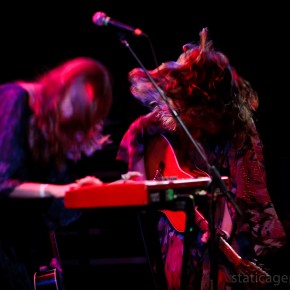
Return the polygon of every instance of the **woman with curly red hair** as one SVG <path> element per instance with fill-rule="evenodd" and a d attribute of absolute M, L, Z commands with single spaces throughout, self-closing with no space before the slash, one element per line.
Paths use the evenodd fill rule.
<path fill-rule="evenodd" d="M 208 164 L 214 166 L 222 176 L 228 176 L 232 197 L 243 215 L 238 214 L 237 210 L 229 200 L 223 196 L 217 198 L 214 221 L 217 232 L 234 250 L 239 261 L 240 257 L 246 261 L 257 261 L 260 265 L 271 259 L 275 253 L 286 244 L 285 232 L 274 207 L 267 189 L 262 143 L 255 125 L 254 113 L 258 107 L 258 96 L 248 81 L 239 75 L 231 65 L 228 58 L 221 52 L 214 49 L 212 42 L 207 39 L 208 29 L 203 29 L 200 35 L 200 44 L 190 43 L 183 46 L 183 52 L 176 61 L 169 61 L 148 72 L 153 82 L 142 68 L 135 68 L 129 74 L 132 94 L 152 111 L 140 117 L 132 123 L 121 141 L 117 159 L 126 162 L 129 170 L 143 172 L 143 179 L 151 179 L 166 178 L 162 173 L 175 166 L 195 178 L 202 176 L 213 177 Z M 173 290 L 182 289 L 181 280 L 183 270 L 189 273 L 189 283 L 185 289 L 197 289 L 210 290 L 213 286 L 212 282 L 216 282 L 219 290 L 230 289 L 247 289 L 247 286 L 258 288 L 259 284 L 254 281 L 243 283 L 250 275 L 237 268 L 222 252 L 217 251 L 217 280 L 212 279 L 212 275 L 208 243 L 208 235 L 209 229 L 196 224 L 192 231 L 193 237 L 190 241 L 190 264 L 186 269 L 182 269 L 182 263 L 184 240 L 184 232 L 175 226 L 166 211 L 158 211 L 158 229 L 161 254 L 167 289 Z M 199 211 L 206 220 L 210 220 L 211 209 L 208 202 L 202 202 L 198 205 Z M 167 143 L 171 146 L 177 159 L 178 165 L 166 164 Z M 174 110 L 182 121 L 197 144 L 191 141 L 175 115 Z M 151 162 L 147 161 L 152 157 L 162 162 Z M 164 92 L 163 96 L 156 88 L 155 83 Z M 152 145 L 152 139 L 155 143 L 162 141 L 161 145 Z M 152 164 L 157 164 L 157 168 L 147 168 Z M 260 279 L 253 269 L 254 278 Z M 262 285 L 269 286 L 270 280 Z M 266 275 L 261 278 L 265 282 Z"/>

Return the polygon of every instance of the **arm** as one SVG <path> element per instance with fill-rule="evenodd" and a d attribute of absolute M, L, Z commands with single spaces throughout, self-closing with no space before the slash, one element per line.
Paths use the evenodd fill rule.
<path fill-rule="evenodd" d="M 238 227 L 237 234 L 247 231 L 251 232 L 251 237 L 254 249 L 257 256 L 260 257 L 267 255 L 271 252 L 273 253 L 278 249 L 284 246 L 286 242 L 286 235 L 284 229 L 273 204 L 267 188 L 265 170 L 263 161 L 262 146 L 258 136 L 252 139 L 252 147 L 242 156 L 236 157 L 235 153 L 232 153 L 231 164 L 231 175 L 234 181 L 236 190 L 236 198 L 244 213 L 243 217 L 238 217 L 237 222 Z"/>
<path fill-rule="evenodd" d="M 93 185 L 99 185 L 103 182 L 97 178 L 93 176 L 88 176 L 81 179 L 77 180 L 73 183 L 63 185 L 51 184 L 44 184 L 28 182 L 22 183 L 16 187 L 14 189 L 10 194 L 10 198 L 46 198 L 50 197 L 59 198 L 63 198 L 66 192 L 74 188 L 77 188 L 82 186 Z"/>
<path fill-rule="evenodd" d="M 26 92 L 14 84 L 1 86 L 0 91 L 0 197 L 2 198 L 9 197 L 10 193 L 26 178 L 26 159 L 28 152 L 28 142 L 27 131 L 29 119 L 31 112 L 28 106 L 28 100 Z"/>
<path fill-rule="evenodd" d="M 14 188 L 14 189 L 10 194 L 10 198 L 46 198 L 51 197 L 60 198 L 64 197 L 66 191 L 70 190 L 72 188 L 77 186 L 77 184 L 75 183 L 64 185 L 44 184 L 36 183 L 24 182 L 26 183 L 22 183 Z"/>

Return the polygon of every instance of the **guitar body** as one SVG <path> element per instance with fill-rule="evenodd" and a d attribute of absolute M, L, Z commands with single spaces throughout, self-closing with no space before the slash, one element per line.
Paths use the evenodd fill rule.
<path fill-rule="evenodd" d="M 64 286 L 62 278 L 62 268 L 60 264 L 60 257 L 57 244 L 55 232 L 50 230 L 49 234 L 52 250 L 54 256 L 51 261 L 49 266 L 41 266 L 38 271 L 34 273 L 34 290 L 64 290 Z"/>
<path fill-rule="evenodd" d="M 173 148 L 168 139 L 163 135 L 156 135 L 150 139 L 150 141 L 146 143 L 145 156 L 145 166 L 146 178 L 149 180 L 180 179 L 204 177 L 208 177 L 208 175 L 201 171 L 196 170 L 192 173 L 186 168 L 181 168 L 180 166 Z M 160 210 L 167 218 L 176 231 L 181 232 L 185 232 L 186 219 L 186 215 L 184 211 Z"/>
<path fill-rule="evenodd" d="M 206 173 L 197 169 L 191 172 L 186 168 L 179 165 L 180 163 L 177 158 L 174 150 L 168 139 L 163 135 L 158 134 L 150 139 L 146 144 L 145 153 L 145 167 L 146 175 L 147 179 L 151 180 L 156 179 L 177 179 L 188 178 L 209 177 Z M 159 172 L 161 174 L 158 176 Z"/>
<path fill-rule="evenodd" d="M 47 267 L 43 267 L 45 268 L 41 268 L 38 272 L 35 272 L 34 277 L 34 290 L 61 290 L 60 278 L 56 268 L 52 268 L 48 269 Z"/>
<path fill-rule="evenodd" d="M 146 145 L 145 158 L 145 165 L 146 175 L 147 179 L 151 180 L 155 179 L 172 178 L 192 178 L 192 176 L 187 172 L 180 167 L 176 156 L 174 152 L 173 148 L 166 137 L 162 135 L 157 135 L 150 140 Z M 158 176 L 159 172 L 161 174 Z"/>

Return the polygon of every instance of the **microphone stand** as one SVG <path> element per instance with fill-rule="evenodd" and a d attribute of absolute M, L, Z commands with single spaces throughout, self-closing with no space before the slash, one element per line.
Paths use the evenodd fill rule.
<path fill-rule="evenodd" d="M 210 272 L 211 279 L 210 283 L 211 290 L 217 290 L 217 260 L 216 255 L 217 251 L 216 246 L 217 243 L 216 238 L 216 233 L 214 219 L 216 196 L 224 194 L 234 207 L 238 214 L 242 216 L 242 212 L 231 195 L 230 192 L 220 174 L 214 165 L 209 164 L 207 158 L 204 154 L 199 145 L 193 137 L 175 109 L 173 108 L 163 90 L 160 88 L 144 66 L 136 54 L 131 48 L 124 35 L 120 33 L 119 36 L 121 43 L 127 47 L 131 53 L 145 73 L 148 78 L 162 98 L 168 107 L 172 115 L 176 120 L 186 134 L 190 141 L 194 146 L 206 165 L 207 169 L 212 181 L 211 184 L 210 205 L 209 218 L 210 235 L 209 242 Z M 189 198 L 189 203 L 185 203 L 186 212 L 188 212 L 186 220 L 186 227 L 184 241 L 183 259 L 182 268 L 181 290 L 185 290 L 188 289 L 189 275 L 189 262 L 190 254 L 189 235 L 191 223 L 193 223 L 194 217 L 194 202 L 191 194 Z M 215 186 L 220 189 L 221 193 L 217 194 L 215 191 Z"/>

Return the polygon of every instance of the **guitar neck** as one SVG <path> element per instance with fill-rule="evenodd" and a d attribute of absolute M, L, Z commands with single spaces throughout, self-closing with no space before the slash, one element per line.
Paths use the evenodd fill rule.
<path fill-rule="evenodd" d="M 58 248 L 57 240 L 56 239 L 56 235 L 54 231 L 52 231 L 54 230 L 50 231 L 50 237 L 52 252 L 55 258 L 57 259 L 58 263 L 60 263 L 60 256 Z"/>
<path fill-rule="evenodd" d="M 218 236 L 219 242 L 219 249 L 223 252 L 230 262 L 231 262 L 235 265 L 238 266 L 242 258 L 238 255 L 234 249 L 230 246 L 224 238 L 220 236 L 219 238 Z"/>

